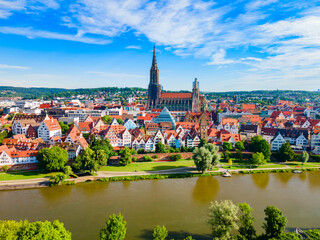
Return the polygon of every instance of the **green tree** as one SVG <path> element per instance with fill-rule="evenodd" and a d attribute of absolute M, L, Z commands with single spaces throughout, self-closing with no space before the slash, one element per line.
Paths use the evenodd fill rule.
<path fill-rule="evenodd" d="M 243 154 L 241 150 L 237 149 L 236 152 L 236 158 L 241 161 L 243 160 Z"/>
<path fill-rule="evenodd" d="M 69 166 L 65 166 L 65 169 L 64 167 L 63 171 L 66 176 L 69 176 L 73 174 L 72 168 Z"/>
<path fill-rule="evenodd" d="M 229 151 L 233 149 L 233 147 L 231 143 L 227 142 L 223 142 L 223 146 L 222 146 L 224 150 Z"/>
<path fill-rule="evenodd" d="M 246 203 L 240 203 L 238 204 L 240 211 L 240 222 L 241 224 L 238 231 L 239 231 L 240 236 L 244 237 L 244 239 L 249 239 L 247 240 L 254 239 L 256 236 L 256 231 L 254 227 L 254 219 L 251 213 L 253 211 L 250 205 Z"/>
<path fill-rule="evenodd" d="M 243 151 L 245 148 L 243 142 L 237 142 L 235 145 L 235 149 L 238 150 Z"/>
<path fill-rule="evenodd" d="M 158 153 L 165 153 L 166 152 L 165 147 L 165 146 L 162 142 L 158 142 L 156 145 L 156 147 L 155 152 Z"/>
<path fill-rule="evenodd" d="M 122 125 L 123 124 L 123 120 L 119 118 L 120 119 L 117 119 L 118 124 Z"/>
<path fill-rule="evenodd" d="M 159 226 L 159 225 L 155 227 L 153 233 L 153 240 L 165 240 L 168 235 L 168 232 L 166 228 L 164 227 L 166 226 Z"/>
<path fill-rule="evenodd" d="M 2 144 L 3 140 L 8 137 L 8 132 L 5 130 L 3 130 L 0 134 L 0 144 Z"/>
<path fill-rule="evenodd" d="M 8 165 L 4 165 L 2 168 L 3 172 L 7 172 L 9 170 L 9 166 Z"/>
<path fill-rule="evenodd" d="M 279 209 L 273 206 L 268 206 L 264 211 L 266 216 L 265 218 L 265 222 L 263 225 L 264 230 L 265 228 L 265 233 L 266 237 L 270 238 L 274 238 L 278 239 L 280 237 L 284 230 L 287 223 L 287 219 Z"/>
<path fill-rule="evenodd" d="M 201 137 L 200 142 L 198 146 L 199 148 L 202 147 L 207 143 L 206 139 L 202 138 Z"/>
<path fill-rule="evenodd" d="M 121 165 L 125 166 L 131 163 L 132 161 L 132 154 L 131 150 L 127 147 L 124 147 L 124 149 L 121 149 L 119 152 L 120 157 L 119 161 Z"/>
<path fill-rule="evenodd" d="M 110 115 L 106 115 L 101 118 L 104 123 L 106 124 L 110 124 L 112 120 L 112 117 L 108 116 Z"/>
<path fill-rule="evenodd" d="M 263 153 L 259 152 L 255 153 L 252 156 L 252 163 L 256 165 L 261 165 L 266 163 Z"/>
<path fill-rule="evenodd" d="M 103 150 L 105 152 L 106 156 L 106 160 L 108 160 L 110 156 L 112 156 L 114 155 L 113 148 L 108 139 L 101 139 L 98 137 L 92 136 L 92 140 L 90 144 L 90 148 L 96 152 L 99 150 Z"/>
<path fill-rule="evenodd" d="M 300 159 L 303 164 L 307 162 L 308 162 L 309 158 L 309 154 L 305 151 L 304 150 L 300 156 Z"/>
<path fill-rule="evenodd" d="M 95 152 L 95 158 L 99 166 L 100 168 L 100 166 L 104 166 L 107 165 L 107 159 L 106 154 L 104 150 L 98 150 L 96 151 Z"/>
<path fill-rule="evenodd" d="M 98 162 L 95 157 L 96 157 L 96 155 L 94 151 L 88 147 L 82 153 L 82 154 L 77 157 L 76 156 L 75 162 L 73 165 L 74 168 L 78 170 L 89 170 L 90 173 L 96 172 L 98 170 L 99 166 Z"/>
<path fill-rule="evenodd" d="M 287 232 L 282 234 L 281 234 L 279 238 L 276 239 L 278 240 L 301 240 L 300 236 L 298 234 L 291 232 Z M 309 238 L 312 239 L 316 239 L 314 238 Z"/>
<path fill-rule="evenodd" d="M 59 122 L 59 126 L 60 124 L 62 134 L 64 134 L 69 130 L 69 126 L 68 125 L 61 122 Z"/>
<path fill-rule="evenodd" d="M 100 232 L 100 239 L 103 240 L 121 240 L 125 239 L 126 231 L 126 227 L 127 223 L 128 222 L 124 221 L 123 217 L 120 212 L 119 215 L 114 214 L 111 216 L 109 216 L 109 218 L 106 223 L 107 226 L 106 227 L 101 229 Z"/>
<path fill-rule="evenodd" d="M 211 162 L 211 166 L 210 169 L 213 169 L 211 168 L 220 164 L 221 154 L 219 152 L 219 147 L 211 143 L 207 143 L 203 146 L 210 151 L 212 158 Z"/>
<path fill-rule="evenodd" d="M 211 228 L 212 232 L 213 238 L 217 240 L 226 240 L 231 239 L 231 234 L 233 231 L 238 229 L 237 221 L 239 220 L 238 216 L 239 207 L 236 205 L 230 200 L 227 200 L 219 202 L 217 201 L 213 202 L 209 208 L 209 217 L 208 222 Z"/>
<path fill-rule="evenodd" d="M 65 166 L 68 161 L 68 154 L 66 150 L 61 148 L 57 146 L 55 146 L 51 148 L 46 148 L 40 149 L 37 156 L 38 164 L 39 168 L 43 170 L 51 172 L 52 171 L 59 171 L 63 170 Z"/>
<path fill-rule="evenodd" d="M 284 142 L 278 152 L 279 159 L 281 159 L 281 161 L 293 161 L 295 157 L 295 154 L 291 147 L 289 142 L 285 142 L 285 144 Z"/>
<path fill-rule="evenodd" d="M 197 170 L 203 174 L 205 170 L 206 170 L 210 168 L 212 163 L 212 155 L 210 151 L 206 148 L 204 147 L 200 147 L 202 148 L 195 148 L 193 152 L 193 159 L 196 166 Z"/>
<path fill-rule="evenodd" d="M 40 221 L 34 222 L 29 222 L 26 220 L 17 222 L 9 220 L 0 220 L 0 239 L 47 239 L 45 240 L 52 239 L 58 239 L 71 240 L 71 233 L 65 229 L 64 224 L 56 220 L 52 222 L 47 221 L 41 222 Z"/>
<path fill-rule="evenodd" d="M 55 174 L 51 176 L 49 182 L 50 186 L 56 186 L 60 184 L 62 182 L 67 178 L 67 174 L 66 176 L 65 174 L 61 172 L 56 174 Z"/>
<path fill-rule="evenodd" d="M 309 240 L 310 239 L 320 240 L 320 230 L 318 229 L 311 229 L 313 230 L 308 230 L 304 232 L 309 236 Z"/>
<path fill-rule="evenodd" d="M 224 153 L 224 159 L 225 161 L 229 161 L 230 157 L 230 153 L 227 149 Z"/>
<path fill-rule="evenodd" d="M 262 152 L 266 161 L 268 161 L 270 160 L 271 152 L 271 147 L 269 143 L 264 139 L 260 136 L 259 135 L 252 138 L 251 141 L 250 147 L 252 151 L 256 153 L 257 152 Z"/>

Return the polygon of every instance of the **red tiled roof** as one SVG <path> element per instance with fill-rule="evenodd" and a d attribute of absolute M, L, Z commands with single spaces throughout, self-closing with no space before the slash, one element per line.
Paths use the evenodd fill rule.
<path fill-rule="evenodd" d="M 192 93 L 161 93 L 161 98 L 192 98 Z"/>

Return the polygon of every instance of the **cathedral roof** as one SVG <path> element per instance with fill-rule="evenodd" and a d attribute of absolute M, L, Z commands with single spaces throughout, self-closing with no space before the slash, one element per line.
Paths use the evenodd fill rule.
<path fill-rule="evenodd" d="M 192 93 L 180 93 L 175 92 L 171 93 L 161 93 L 161 98 L 172 98 L 176 99 L 179 98 L 183 99 L 190 98 L 191 100 L 192 96 Z"/>

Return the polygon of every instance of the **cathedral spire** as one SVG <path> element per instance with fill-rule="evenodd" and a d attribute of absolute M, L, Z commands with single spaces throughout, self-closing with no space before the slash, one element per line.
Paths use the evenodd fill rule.
<path fill-rule="evenodd" d="M 153 54 L 152 69 L 157 69 L 156 53 L 155 48 L 155 44 L 154 47 Z"/>

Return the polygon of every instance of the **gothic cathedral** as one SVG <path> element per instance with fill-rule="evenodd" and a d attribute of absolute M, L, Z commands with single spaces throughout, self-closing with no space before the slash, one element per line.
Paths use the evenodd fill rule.
<path fill-rule="evenodd" d="M 148 88 L 148 99 L 147 106 L 148 110 L 155 109 L 162 109 L 166 107 L 171 111 L 186 111 L 199 112 L 205 110 L 206 103 L 204 96 L 199 94 L 199 84 L 196 78 L 194 81 L 192 93 L 188 93 L 172 92 L 168 93 L 162 92 L 162 88 L 159 82 L 159 70 L 157 66 L 156 55 L 155 49 L 154 47 L 152 65 L 150 71 L 150 80 Z"/>

